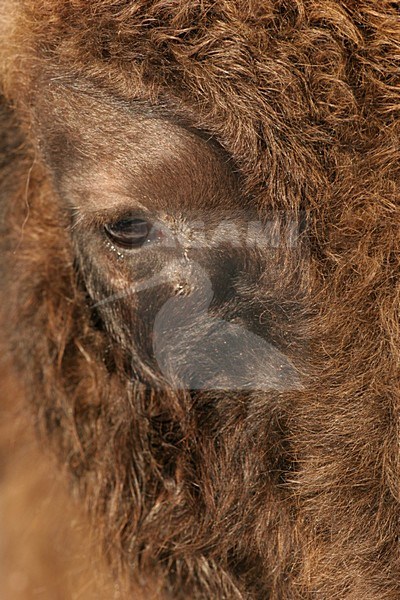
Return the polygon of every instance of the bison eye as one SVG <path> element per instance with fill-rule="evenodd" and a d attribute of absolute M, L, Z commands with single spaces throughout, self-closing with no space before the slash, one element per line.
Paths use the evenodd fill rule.
<path fill-rule="evenodd" d="M 152 226 L 148 221 L 136 218 L 125 218 L 105 226 L 105 230 L 107 235 L 114 244 L 124 248 L 140 248 L 146 241 L 150 241 L 149 236 Z"/>

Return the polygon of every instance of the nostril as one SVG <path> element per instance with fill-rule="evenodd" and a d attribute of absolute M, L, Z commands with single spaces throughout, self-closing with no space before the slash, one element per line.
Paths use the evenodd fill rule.
<path fill-rule="evenodd" d="M 107 235 L 114 244 L 123 248 L 139 248 L 153 237 L 149 234 L 151 234 L 153 227 L 149 221 L 142 219 L 127 217 L 106 225 L 104 228 Z"/>

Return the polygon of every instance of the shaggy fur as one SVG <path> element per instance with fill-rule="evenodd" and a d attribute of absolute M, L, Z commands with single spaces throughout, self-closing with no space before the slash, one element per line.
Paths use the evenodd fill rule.
<path fill-rule="evenodd" d="M 6 38 L 2 54 L 2 88 L 14 114 L 4 108 L 2 199 L 4 336 L 40 435 L 68 468 L 72 482 L 85 498 L 115 570 L 127 570 L 135 597 L 162 599 L 320 600 L 394 600 L 400 596 L 399 525 L 400 510 L 399 409 L 399 199 L 400 19 L 398 2 L 367 0 L 159 1 L 93 0 L 2 0 Z M 101 177 L 116 155 L 120 165 L 126 165 L 133 106 L 143 105 L 165 132 L 166 121 L 185 133 L 172 138 L 172 154 L 182 167 L 186 155 L 199 184 L 209 178 L 206 165 L 217 172 L 206 208 L 243 208 L 265 221 L 272 210 L 302 221 L 297 246 L 238 253 L 233 298 L 220 297 L 213 311 L 215 318 L 237 321 L 276 345 L 288 360 L 293 384 L 287 387 L 257 385 L 275 367 L 256 357 L 257 384 L 250 390 L 225 390 L 218 380 L 213 390 L 174 389 L 163 384 L 137 339 L 127 343 L 125 335 L 141 322 L 137 306 L 121 305 L 119 310 L 94 310 L 92 303 L 117 290 L 100 262 L 96 274 L 83 247 L 87 230 L 73 226 L 64 198 L 72 189 L 63 175 L 71 171 L 84 180 L 86 161 L 94 161 Z M 202 320 L 195 322 L 193 337 L 181 336 L 179 355 L 207 339 L 208 331 Z M 171 201 L 173 214 L 182 208 L 178 193 Z M 195 193 L 194 209 L 203 208 L 204 196 Z M 217 188 L 223 173 L 229 194 Z M 129 313 L 125 330 L 120 316 Z"/>

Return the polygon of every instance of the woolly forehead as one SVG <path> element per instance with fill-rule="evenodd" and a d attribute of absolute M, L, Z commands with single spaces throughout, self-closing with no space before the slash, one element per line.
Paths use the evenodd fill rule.
<path fill-rule="evenodd" d="M 40 154 L 51 173 L 55 188 L 73 207 L 96 212 L 98 208 L 111 208 L 124 202 L 142 204 L 151 209 L 170 209 L 175 206 L 189 209 L 209 209 L 223 205 L 226 209 L 233 206 L 238 196 L 237 178 L 228 158 L 215 142 L 211 142 L 178 122 L 161 107 L 155 107 L 141 101 L 124 103 L 106 96 L 98 90 L 88 92 L 68 87 L 55 86 L 39 92 L 34 101 L 34 129 Z"/>

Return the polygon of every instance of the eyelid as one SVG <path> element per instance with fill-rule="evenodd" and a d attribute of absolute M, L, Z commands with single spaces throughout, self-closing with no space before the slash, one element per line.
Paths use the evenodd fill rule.
<path fill-rule="evenodd" d="M 118 220 L 104 226 L 104 230 L 113 244 L 126 249 L 132 249 L 142 247 L 148 239 L 153 227 L 152 223 L 146 219 L 139 219 L 135 217 L 131 218 Z"/>
<path fill-rule="evenodd" d="M 71 210 L 73 227 L 76 225 L 87 228 L 96 229 L 111 223 L 115 223 L 122 220 L 134 218 L 141 219 L 148 221 L 157 220 L 155 216 L 151 212 L 140 205 L 140 206 L 133 202 L 125 202 L 109 208 L 101 208 L 88 210 L 87 208 L 73 207 Z"/>

